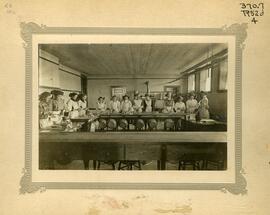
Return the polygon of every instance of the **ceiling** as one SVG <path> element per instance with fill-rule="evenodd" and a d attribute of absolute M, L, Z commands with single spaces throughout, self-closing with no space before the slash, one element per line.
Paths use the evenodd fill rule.
<path fill-rule="evenodd" d="M 163 74 L 174 75 L 179 75 L 179 68 L 183 68 L 190 64 L 193 60 L 207 52 L 212 47 L 218 44 L 207 43 L 201 44 L 197 43 L 195 44 L 189 43 L 181 44 L 176 44 L 41 44 L 40 48 L 59 58 L 60 63 L 64 65 L 85 73 L 89 76 L 100 75 L 159 75 Z"/>

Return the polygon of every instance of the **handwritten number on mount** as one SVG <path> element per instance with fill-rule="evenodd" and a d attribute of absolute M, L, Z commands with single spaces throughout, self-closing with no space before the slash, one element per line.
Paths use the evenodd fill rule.
<path fill-rule="evenodd" d="M 240 12 L 242 12 L 243 16 L 248 17 L 252 17 L 251 22 L 253 22 L 255 25 L 259 20 L 256 18 L 263 16 L 264 14 L 264 3 L 255 3 L 251 4 L 249 3 L 240 3 L 241 8 Z"/>
<path fill-rule="evenodd" d="M 252 22 L 255 24 L 259 21 L 254 17 L 253 18 L 251 21 Z"/>

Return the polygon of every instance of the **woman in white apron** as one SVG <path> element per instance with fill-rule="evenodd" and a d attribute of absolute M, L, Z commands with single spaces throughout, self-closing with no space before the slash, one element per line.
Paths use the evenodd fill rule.
<path fill-rule="evenodd" d="M 84 116 L 86 115 L 87 105 L 87 95 L 85 94 L 81 94 L 79 95 L 77 101 L 78 99 L 79 111 L 79 116 Z"/>
<path fill-rule="evenodd" d="M 106 102 L 105 101 L 105 97 L 99 97 L 97 103 L 97 109 L 98 111 L 105 112 L 107 108 Z"/>
<path fill-rule="evenodd" d="M 189 115 L 189 119 L 192 120 L 196 120 L 196 112 L 198 107 L 198 103 L 196 99 L 195 99 L 193 94 L 191 94 L 189 98 L 186 102 L 186 111 Z"/>
<path fill-rule="evenodd" d="M 77 100 L 78 94 L 76 93 L 70 93 L 69 95 L 70 99 L 67 102 L 67 109 L 69 113 L 70 117 L 70 118 L 74 118 L 79 117 L 79 106 Z"/>
<path fill-rule="evenodd" d="M 41 129 L 47 128 L 53 125 L 53 121 L 51 119 L 51 112 L 50 103 L 52 95 L 48 92 L 43 92 L 39 97 L 40 102 L 39 103 L 39 125 Z"/>
<path fill-rule="evenodd" d="M 114 95 L 112 98 L 112 99 L 109 104 L 109 108 L 112 114 L 113 113 L 119 113 L 121 108 L 120 106 L 120 102 L 118 101 L 116 96 Z"/>
<path fill-rule="evenodd" d="M 209 113 L 209 108 L 208 99 L 206 94 L 202 94 L 202 98 L 199 103 L 199 115 L 200 119 L 208 119 L 210 118 Z"/>
<path fill-rule="evenodd" d="M 165 96 L 164 106 L 165 106 L 163 110 L 163 112 L 168 113 L 174 112 L 174 102 L 172 98 L 171 93 L 167 93 Z"/>
<path fill-rule="evenodd" d="M 61 124 L 65 109 L 65 105 L 64 98 L 63 99 L 64 92 L 59 90 L 52 90 L 51 93 L 53 97 L 52 102 L 52 113 L 53 115 L 51 119 L 53 120 L 55 124 Z"/>
<path fill-rule="evenodd" d="M 133 110 L 132 104 L 130 100 L 129 101 L 129 96 L 127 95 L 126 94 L 123 98 L 123 100 L 121 104 L 121 112 L 124 113 L 131 113 Z"/>
<path fill-rule="evenodd" d="M 133 107 L 134 111 L 138 112 L 136 113 L 141 113 L 142 111 L 143 106 L 143 102 L 141 98 L 140 98 L 138 93 L 136 93 L 134 94 Z"/>
<path fill-rule="evenodd" d="M 177 101 L 174 106 L 174 108 L 175 112 L 179 113 L 184 114 L 186 110 L 186 106 L 184 102 L 183 101 L 183 97 L 179 96 Z"/>
<path fill-rule="evenodd" d="M 152 101 L 149 94 L 147 94 L 145 95 L 144 106 L 144 111 L 148 113 L 152 112 Z"/>

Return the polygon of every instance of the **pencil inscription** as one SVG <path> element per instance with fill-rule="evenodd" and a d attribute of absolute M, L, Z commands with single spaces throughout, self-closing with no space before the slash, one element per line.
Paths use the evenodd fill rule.
<path fill-rule="evenodd" d="M 258 17 L 260 17 L 264 15 L 264 3 L 242 3 L 244 2 L 240 3 L 241 9 L 241 11 L 245 17 L 250 17 L 252 22 L 255 24 L 258 22 Z"/>

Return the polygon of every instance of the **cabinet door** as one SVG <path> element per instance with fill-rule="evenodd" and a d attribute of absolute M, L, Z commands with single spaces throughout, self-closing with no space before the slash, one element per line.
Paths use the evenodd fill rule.
<path fill-rule="evenodd" d="M 59 77 L 58 64 L 39 58 L 39 84 L 40 86 L 53 87 L 59 87 Z"/>

